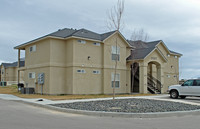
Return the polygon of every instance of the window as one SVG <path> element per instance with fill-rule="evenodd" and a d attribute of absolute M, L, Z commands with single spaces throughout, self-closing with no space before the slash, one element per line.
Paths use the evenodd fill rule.
<path fill-rule="evenodd" d="M 100 70 L 95 70 L 94 69 L 93 74 L 100 74 Z"/>
<path fill-rule="evenodd" d="M 170 78 L 170 75 L 167 75 L 168 78 Z"/>
<path fill-rule="evenodd" d="M 86 73 L 84 69 L 80 69 L 76 71 L 78 72 L 76 73 Z"/>
<path fill-rule="evenodd" d="M 30 47 L 29 50 L 31 52 L 37 51 L 36 50 L 36 45 L 34 45 Z"/>
<path fill-rule="evenodd" d="M 93 43 L 95 46 L 100 46 L 100 43 L 95 43 L 97 42 Z"/>
<path fill-rule="evenodd" d="M 111 51 L 112 55 L 112 60 L 116 60 L 119 61 L 120 59 L 120 47 L 114 46 L 112 46 L 112 53 Z"/>
<path fill-rule="evenodd" d="M 170 54 L 167 54 L 167 57 L 170 57 Z"/>
<path fill-rule="evenodd" d="M 84 44 L 87 42 L 84 40 L 77 40 L 79 43 Z"/>
<path fill-rule="evenodd" d="M 193 84 L 193 80 L 189 80 L 185 82 L 184 81 L 183 86 L 192 86 Z"/>
<path fill-rule="evenodd" d="M 174 56 L 174 58 L 177 58 L 177 56 Z"/>
<path fill-rule="evenodd" d="M 111 83 L 113 84 L 111 84 L 113 88 L 114 84 L 114 75 L 115 77 L 115 88 L 119 88 L 120 86 L 120 74 L 116 73 L 116 75 L 113 73 L 112 72 L 111 79 Z"/>
<path fill-rule="evenodd" d="M 29 72 L 29 79 L 34 79 L 35 77 L 35 72 L 31 72 L 30 74 Z"/>
<path fill-rule="evenodd" d="M 196 81 L 197 84 L 195 85 L 200 86 L 200 80 L 196 80 Z"/>

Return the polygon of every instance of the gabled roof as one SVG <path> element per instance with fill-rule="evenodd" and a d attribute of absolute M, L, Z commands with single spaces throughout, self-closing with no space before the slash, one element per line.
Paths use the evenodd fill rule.
<path fill-rule="evenodd" d="M 147 43 L 142 41 L 129 41 L 131 40 L 127 41 L 132 45 L 136 46 L 135 47 L 135 49 L 131 51 L 131 55 L 126 59 L 129 60 L 144 59 L 145 57 L 155 49 L 156 45 L 160 43 L 161 40 L 150 42 Z M 131 56 L 132 55 L 134 56 Z"/>
<path fill-rule="evenodd" d="M 24 46 L 28 45 L 35 42 L 36 41 L 46 38 L 50 37 L 57 38 L 65 39 L 71 37 L 88 38 L 86 39 L 96 40 L 101 42 L 102 41 L 117 31 L 106 32 L 108 33 L 99 34 L 85 29 L 78 29 L 80 30 L 65 28 L 64 29 L 60 29 L 57 31 L 41 37 L 30 41 L 23 44 L 19 45 L 13 48 L 17 49 Z"/>
<path fill-rule="evenodd" d="M 182 57 L 182 54 L 175 52 L 171 50 L 170 51 L 169 49 L 170 53 L 177 55 L 181 55 Z"/>
<path fill-rule="evenodd" d="M 17 67 L 18 65 L 18 60 L 17 62 L 9 63 L 2 63 L 2 64 L 5 68 L 12 67 Z M 20 62 L 19 66 L 20 64 L 20 68 L 21 67 L 25 66 L 25 60 L 23 58 Z"/>
<path fill-rule="evenodd" d="M 157 45 L 160 43 L 163 43 L 166 48 L 169 52 L 170 54 L 174 54 L 177 55 L 182 56 L 182 54 L 169 50 L 168 49 L 165 45 L 162 40 L 155 41 L 149 42 L 138 41 L 134 41 L 128 40 L 129 44 L 132 44 L 130 45 L 135 46 L 135 49 L 131 51 L 131 55 L 126 59 L 129 60 L 141 60 L 148 56 L 153 50 L 157 49 Z"/>
<path fill-rule="evenodd" d="M 12 63 L 2 63 L 2 64 L 5 68 L 10 67 L 17 67 L 18 63 L 16 62 Z"/>

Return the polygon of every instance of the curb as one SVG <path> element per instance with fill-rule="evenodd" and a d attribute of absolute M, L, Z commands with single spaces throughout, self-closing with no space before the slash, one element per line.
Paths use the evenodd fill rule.
<path fill-rule="evenodd" d="M 92 116 L 107 117 L 113 117 L 130 118 L 152 118 L 169 117 L 178 117 L 190 115 L 200 115 L 200 110 L 184 111 L 165 112 L 147 113 L 123 113 L 109 112 L 97 111 L 93 111 L 79 110 L 71 109 L 61 108 L 49 105 L 44 105 L 30 102 L 19 100 L 12 100 L 14 101 L 23 103 L 38 107 L 44 108 L 47 109 L 61 112 L 66 113 L 70 113 L 84 115 Z"/>

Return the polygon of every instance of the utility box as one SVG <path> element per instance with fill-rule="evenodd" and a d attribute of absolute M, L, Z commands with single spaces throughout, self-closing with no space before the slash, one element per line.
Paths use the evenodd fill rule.
<path fill-rule="evenodd" d="M 24 84 L 22 83 L 18 83 L 18 91 L 20 92 L 23 87 L 24 89 Z"/>
<path fill-rule="evenodd" d="M 20 92 L 22 93 L 20 94 L 34 94 L 35 90 L 34 92 L 34 88 L 22 88 Z"/>
<path fill-rule="evenodd" d="M 39 73 L 38 76 L 38 84 L 43 85 L 44 83 L 44 73 Z"/>

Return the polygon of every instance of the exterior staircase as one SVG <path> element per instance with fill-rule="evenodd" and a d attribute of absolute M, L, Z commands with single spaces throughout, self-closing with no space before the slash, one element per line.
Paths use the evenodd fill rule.
<path fill-rule="evenodd" d="M 148 83 L 147 87 L 149 92 L 153 94 L 161 94 L 161 90 L 162 86 L 161 82 L 157 79 L 149 74 L 148 73 L 147 79 L 147 83 Z"/>

